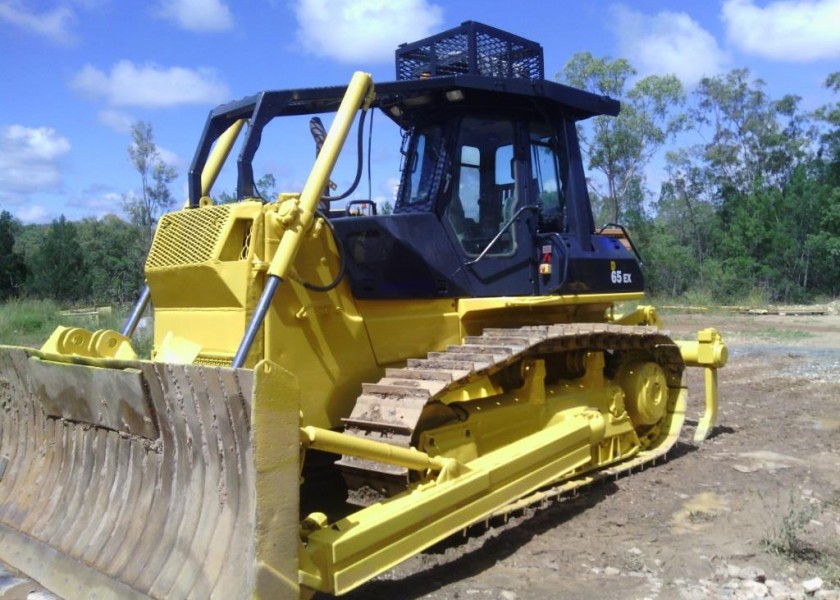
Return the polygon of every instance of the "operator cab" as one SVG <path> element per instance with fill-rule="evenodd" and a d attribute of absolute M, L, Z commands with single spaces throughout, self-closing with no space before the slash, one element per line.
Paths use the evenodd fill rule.
<path fill-rule="evenodd" d="M 412 220 L 416 234 L 409 244 L 421 249 L 420 257 L 440 256 L 436 271 L 436 294 L 458 291 L 452 295 L 488 296 L 542 294 L 539 259 L 534 251 L 539 235 L 570 235 L 570 217 L 566 204 L 566 183 L 571 177 L 565 143 L 558 139 L 556 126 L 531 107 L 528 99 L 475 88 L 464 87 L 426 94 L 422 110 L 402 110 L 402 119 L 409 119 L 400 184 L 391 221 Z M 584 229 L 591 229 L 591 216 L 570 211 L 585 221 Z M 383 223 L 383 235 L 397 232 Z M 356 229 L 360 224 L 343 224 L 339 227 Z"/>
<path fill-rule="evenodd" d="M 370 201 L 352 204 L 344 216 L 330 219 L 342 246 L 347 274 L 356 297 L 372 299 L 485 297 L 636 292 L 643 289 L 639 258 L 617 239 L 596 233 L 577 136 L 576 122 L 598 115 L 617 115 L 619 102 L 545 80 L 541 45 L 479 23 L 469 21 L 456 28 L 397 49 L 397 82 L 377 83 L 374 105 L 402 130 L 400 179 L 392 215 L 349 216 L 358 213 L 370 215 Z M 319 114 L 337 109 L 344 88 L 318 88 L 264 93 L 218 108 L 211 116 L 190 173 L 191 204 L 198 204 L 199 175 L 213 140 L 237 118 L 248 118 L 250 126 L 238 163 L 238 198 L 254 197 L 252 161 L 264 126 L 277 116 Z"/>
<path fill-rule="evenodd" d="M 376 224 L 342 223 L 337 228 L 346 233 L 350 246 L 368 244 L 356 254 L 368 258 L 381 246 L 393 267 L 386 263 L 367 269 L 364 260 L 348 266 L 355 293 L 362 297 L 391 297 L 391 293 L 433 296 L 488 296 L 639 291 L 643 289 L 639 260 L 616 239 L 596 235 L 577 136 L 576 122 L 600 114 L 617 115 L 619 102 L 544 80 L 542 49 L 539 44 L 475 22 L 466 22 L 457 28 L 397 49 L 397 83 L 377 85 L 378 104 L 404 131 L 402 172 L 393 215 Z"/>

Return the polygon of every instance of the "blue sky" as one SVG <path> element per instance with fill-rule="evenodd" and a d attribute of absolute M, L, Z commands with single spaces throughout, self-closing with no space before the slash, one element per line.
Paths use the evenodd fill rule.
<path fill-rule="evenodd" d="M 127 159 L 130 124 L 139 119 L 151 122 L 162 157 L 181 173 L 171 188 L 179 201 L 186 196 L 185 174 L 208 111 L 217 104 L 262 90 L 342 84 L 358 69 L 369 71 L 377 81 L 394 79 L 393 53 L 396 46 L 471 20 L 487 23 L 543 44 L 547 77 L 553 77 L 575 51 L 629 59 L 641 75 L 675 73 L 690 90 L 701 77 L 744 67 L 765 81 L 772 98 L 791 93 L 801 95 L 803 108 L 812 109 L 833 100 L 822 84 L 830 72 L 840 70 L 840 0 L 761 1 L 757 0 L 600 2 L 469 0 L 446 2 L 431 0 L 161 0 L 138 2 L 109 0 L 0 0 L 0 210 L 7 210 L 26 223 L 50 221 L 62 214 L 73 219 L 121 212 L 121 199 L 139 191 L 139 177 Z M 304 152 L 280 144 L 276 156 L 260 168 L 276 175 L 282 187 L 299 185 L 313 151 L 310 142 Z"/>

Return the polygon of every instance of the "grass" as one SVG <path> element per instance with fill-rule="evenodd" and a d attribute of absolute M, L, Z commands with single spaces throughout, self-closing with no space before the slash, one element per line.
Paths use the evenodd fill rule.
<path fill-rule="evenodd" d="M 727 312 L 727 307 L 748 307 L 758 309 L 766 309 L 774 305 L 795 304 L 806 304 L 814 305 L 829 304 L 836 299 L 823 296 L 800 302 L 786 301 L 779 299 L 773 300 L 765 290 L 757 289 L 751 289 L 738 296 L 718 297 L 707 291 L 699 290 L 690 290 L 678 296 L 660 295 L 650 298 L 649 302 L 662 306 L 681 307 L 670 309 L 678 313 L 684 307 L 705 308 L 712 314 Z"/>
<path fill-rule="evenodd" d="M 763 330 L 752 332 L 743 332 L 748 335 L 752 335 L 761 338 L 782 341 L 793 341 L 806 339 L 815 337 L 816 334 L 810 332 L 792 329 L 783 329 L 772 327 Z"/>
<path fill-rule="evenodd" d="M 81 315 L 61 315 L 62 307 L 52 300 L 20 300 L 16 299 L 0 304 L 0 344 L 31 347 L 40 347 L 55 329 L 58 325 L 83 327 L 91 330 L 104 329 L 121 330 L 129 309 L 119 307 L 111 311 L 103 311 L 96 317 Z M 132 340 L 132 344 L 139 357 L 149 357 L 152 344 L 151 335 L 137 334 Z"/>
<path fill-rule="evenodd" d="M 803 539 L 805 528 L 820 512 L 817 506 L 806 502 L 798 501 L 793 492 L 791 492 L 787 506 L 782 509 L 770 510 L 769 514 L 778 516 L 768 526 L 767 532 L 761 541 L 762 546 L 772 554 L 796 561 L 802 561 L 813 562 L 818 558 L 819 552 Z"/>
<path fill-rule="evenodd" d="M 132 338 L 132 346 L 139 357 L 145 359 L 150 358 L 153 345 L 153 339 L 152 332 L 150 331 L 146 333 L 136 333 Z"/>
<path fill-rule="evenodd" d="M 8 345 L 40 346 L 57 326 L 61 324 L 60 309 L 55 302 L 47 300 L 12 300 L 0 305 L 0 343 Z"/>
<path fill-rule="evenodd" d="M 840 543 L 830 534 L 826 540 L 823 534 L 822 542 L 818 541 L 819 535 L 813 536 L 813 542 L 808 540 L 809 535 L 808 526 L 812 521 L 827 516 L 830 510 L 837 507 L 837 497 L 824 503 L 816 500 L 798 499 L 792 491 L 786 507 L 768 507 L 765 513 L 772 516 L 773 521 L 768 523 L 766 534 L 761 540 L 762 547 L 771 554 L 796 563 L 808 565 L 808 571 L 821 577 L 827 587 L 832 589 L 840 587 Z"/>

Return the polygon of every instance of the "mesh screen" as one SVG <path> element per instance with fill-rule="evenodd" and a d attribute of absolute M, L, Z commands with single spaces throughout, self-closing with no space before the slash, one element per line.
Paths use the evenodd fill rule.
<path fill-rule="evenodd" d="M 532 50 L 522 45 L 477 31 L 477 48 L 476 52 L 479 72 L 484 75 L 500 77 L 510 77 L 532 79 L 540 79 L 540 57 L 534 54 Z"/>
<path fill-rule="evenodd" d="M 472 22 L 449 33 L 431 37 L 398 49 L 397 54 L 397 77 L 401 80 L 417 79 L 430 76 L 443 76 L 463 74 L 474 74 L 491 77 L 521 78 L 535 80 L 543 78 L 543 67 L 542 50 L 539 44 L 507 35 L 503 32 Z"/>
<path fill-rule="evenodd" d="M 146 268 L 157 268 L 181 265 L 203 263 L 212 259 L 220 236 L 230 215 L 230 206 L 221 205 L 210 207 L 186 210 L 167 214 L 161 218 L 146 264 Z"/>

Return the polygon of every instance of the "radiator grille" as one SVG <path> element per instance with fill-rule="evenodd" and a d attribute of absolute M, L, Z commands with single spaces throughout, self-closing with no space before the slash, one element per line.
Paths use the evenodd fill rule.
<path fill-rule="evenodd" d="M 212 259 L 220 237 L 230 216 L 231 207 L 226 205 L 192 209 L 166 214 L 161 219 L 145 266 L 150 269 L 183 265 L 204 263 Z"/>

